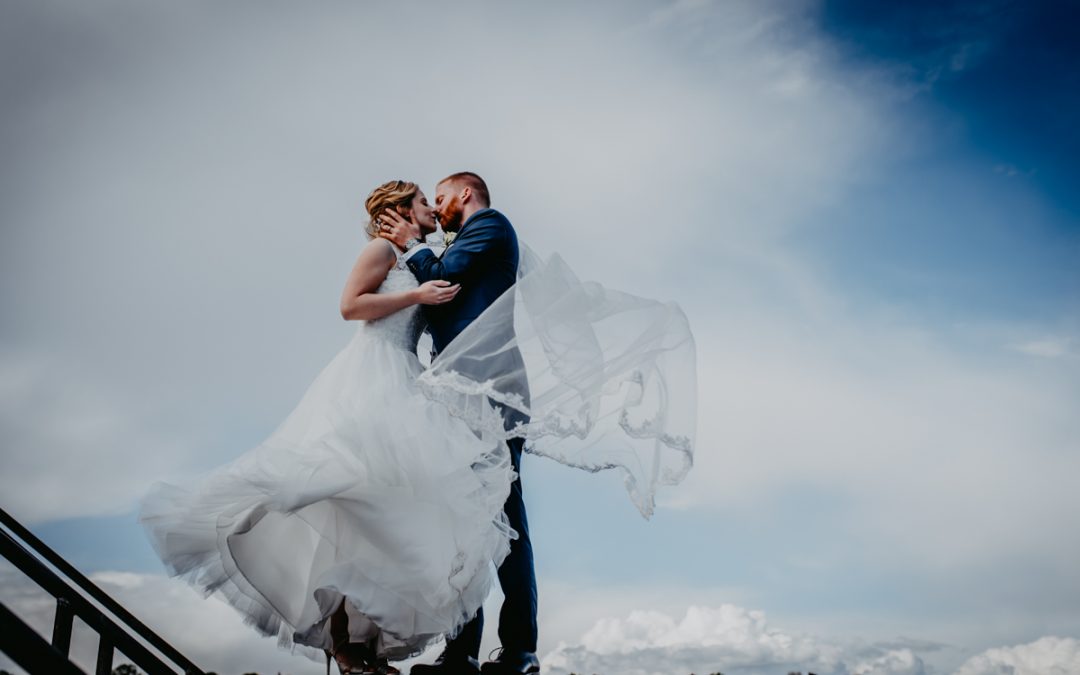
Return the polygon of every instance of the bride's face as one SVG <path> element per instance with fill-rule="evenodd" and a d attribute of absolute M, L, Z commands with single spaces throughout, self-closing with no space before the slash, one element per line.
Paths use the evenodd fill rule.
<path fill-rule="evenodd" d="M 418 190 L 410 206 L 413 213 L 413 219 L 420 227 L 422 234 L 428 234 L 435 231 L 436 227 L 435 222 L 435 210 L 428 202 L 427 198 L 421 190 Z"/>

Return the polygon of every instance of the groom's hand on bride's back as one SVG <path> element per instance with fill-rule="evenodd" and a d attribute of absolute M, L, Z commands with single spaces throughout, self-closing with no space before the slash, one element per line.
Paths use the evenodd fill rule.
<path fill-rule="evenodd" d="M 380 217 L 381 224 L 378 232 L 379 236 L 389 240 L 400 248 L 405 249 L 408 242 L 413 239 L 422 240 L 419 225 L 405 218 L 395 211 L 386 209 Z"/>

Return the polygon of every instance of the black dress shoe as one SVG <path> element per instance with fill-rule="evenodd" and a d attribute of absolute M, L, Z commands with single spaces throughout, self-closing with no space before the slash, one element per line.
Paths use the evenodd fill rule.
<path fill-rule="evenodd" d="M 481 669 L 482 675 L 511 675 L 534 674 L 540 672 L 540 665 L 535 653 L 523 651 L 512 651 L 503 649 L 494 660 L 484 663 Z"/>
<path fill-rule="evenodd" d="M 467 655 L 455 654 L 444 650 L 433 664 L 415 664 L 410 670 L 410 675 L 478 675 L 481 671 L 477 660 Z"/>

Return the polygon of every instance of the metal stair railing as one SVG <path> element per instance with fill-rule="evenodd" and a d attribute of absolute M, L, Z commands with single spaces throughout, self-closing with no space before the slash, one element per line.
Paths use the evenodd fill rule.
<path fill-rule="evenodd" d="M 48 642 L 0 602 L 0 624 L 3 628 L 3 651 L 25 670 L 30 673 L 43 672 L 58 675 L 85 675 L 84 671 L 69 661 L 66 655 Z"/>
<path fill-rule="evenodd" d="M 203 671 L 45 544 L 5 511 L 0 508 L 0 553 L 40 587 L 52 595 L 57 603 L 51 646 L 4 606 L 2 616 L 4 629 L 0 633 L 0 648 L 30 673 L 82 673 L 68 660 L 74 616 L 78 617 L 100 636 L 95 675 L 110 675 L 115 651 L 119 651 L 149 675 L 205 675 Z M 82 593 L 49 568 L 42 559 L 52 565 L 81 589 Z M 171 666 L 135 637 L 141 638 L 171 662 Z M 118 621 L 114 620 L 92 603 L 83 593 L 99 603 Z M 51 659 L 58 655 L 63 661 L 54 669 Z M 19 658 L 41 661 L 27 666 Z M 38 642 L 24 635 L 29 630 Z M 42 650 L 42 644 L 53 651 Z"/>

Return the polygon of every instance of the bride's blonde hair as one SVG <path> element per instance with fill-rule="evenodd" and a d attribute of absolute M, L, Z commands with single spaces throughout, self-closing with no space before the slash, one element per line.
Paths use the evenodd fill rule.
<path fill-rule="evenodd" d="M 407 218 L 413 200 L 420 187 L 415 183 L 399 180 L 394 180 L 383 184 L 373 190 L 367 199 L 365 205 L 369 218 L 366 228 L 367 234 L 373 238 L 377 237 L 380 223 L 379 217 L 385 210 L 392 209 Z"/>

